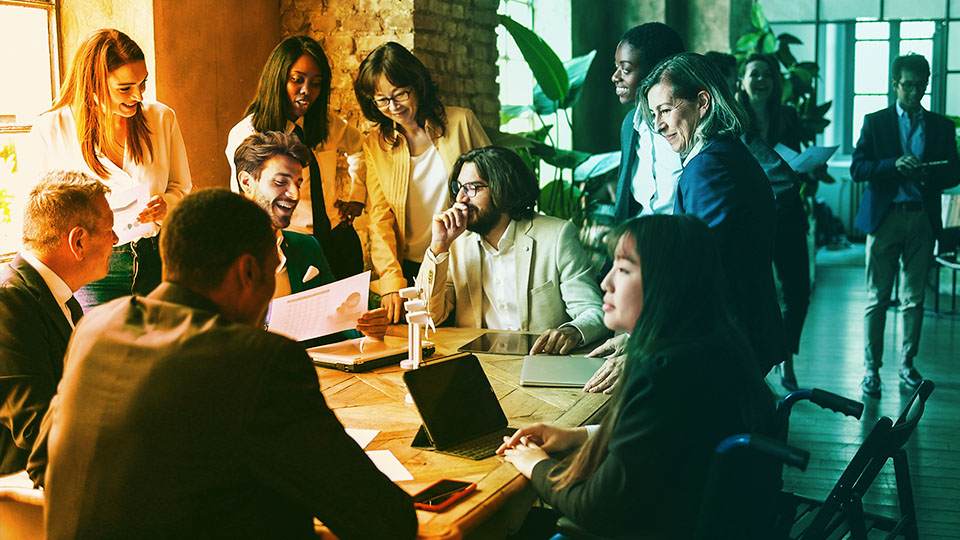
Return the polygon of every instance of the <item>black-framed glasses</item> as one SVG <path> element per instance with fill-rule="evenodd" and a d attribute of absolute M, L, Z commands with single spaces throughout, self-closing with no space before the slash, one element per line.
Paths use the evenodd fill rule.
<path fill-rule="evenodd" d="M 472 197 L 476 196 L 478 191 L 482 189 L 489 188 L 488 184 L 472 183 L 461 184 L 456 180 L 450 180 L 450 189 L 454 196 L 459 193 L 462 189 L 468 197 Z"/>
<path fill-rule="evenodd" d="M 910 81 L 902 82 L 897 80 L 896 84 L 900 86 L 903 90 L 908 91 L 916 90 L 920 91 L 924 91 L 928 85 L 927 81 L 916 82 Z"/>
<path fill-rule="evenodd" d="M 395 104 L 399 104 L 407 102 L 410 98 L 411 94 L 411 90 L 403 90 L 390 97 L 382 96 L 384 97 L 377 97 L 372 99 L 373 103 L 379 108 L 384 109 L 388 108 L 392 102 Z"/>

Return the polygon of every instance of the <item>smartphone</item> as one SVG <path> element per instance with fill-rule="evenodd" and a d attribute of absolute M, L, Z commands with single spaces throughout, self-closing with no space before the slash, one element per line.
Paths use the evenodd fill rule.
<path fill-rule="evenodd" d="M 419 509 L 437 512 L 442 512 L 464 497 L 476 489 L 476 483 L 444 479 L 437 482 L 429 486 L 413 496 L 414 506 Z"/>

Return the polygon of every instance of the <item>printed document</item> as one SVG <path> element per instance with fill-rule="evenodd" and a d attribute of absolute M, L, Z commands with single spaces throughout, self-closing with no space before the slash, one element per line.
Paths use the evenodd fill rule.
<path fill-rule="evenodd" d="M 271 303 L 268 315 L 268 327 L 270 331 L 286 336 L 296 341 L 303 341 L 350 329 L 354 329 L 360 316 L 367 311 L 370 277 L 371 272 L 368 271 L 330 284 L 274 299 Z"/>

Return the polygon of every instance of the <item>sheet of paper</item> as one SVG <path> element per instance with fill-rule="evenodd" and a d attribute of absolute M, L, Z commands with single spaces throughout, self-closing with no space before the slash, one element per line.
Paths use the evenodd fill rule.
<path fill-rule="evenodd" d="M 803 152 L 799 154 L 782 144 L 779 144 L 774 148 L 795 171 L 799 173 L 810 173 L 820 166 L 824 165 L 827 161 L 837 150 L 839 146 L 832 146 L 828 147 L 820 146 L 814 146 L 806 148 Z"/>
<path fill-rule="evenodd" d="M 137 240 L 146 234 L 153 233 L 152 223 L 141 224 L 136 218 L 146 206 L 150 198 L 149 186 L 145 184 L 139 184 L 129 189 L 112 192 L 109 197 L 110 206 L 114 214 L 114 231 L 119 238 L 118 245 Z"/>
<path fill-rule="evenodd" d="M 379 432 L 379 430 L 352 428 L 345 428 L 345 432 L 352 438 L 353 438 L 362 449 L 366 447 L 375 437 Z"/>
<path fill-rule="evenodd" d="M 371 272 L 368 271 L 330 284 L 274 299 L 271 303 L 268 315 L 268 327 L 270 331 L 286 336 L 297 341 L 301 341 L 355 328 L 358 318 L 367 311 L 370 277 Z"/>
<path fill-rule="evenodd" d="M 398 459 L 388 450 L 376 450 L 365 452 L 378 469 L 388 477 L 391 481 L 396 482 L 413 480 L 414 478 Z"/>

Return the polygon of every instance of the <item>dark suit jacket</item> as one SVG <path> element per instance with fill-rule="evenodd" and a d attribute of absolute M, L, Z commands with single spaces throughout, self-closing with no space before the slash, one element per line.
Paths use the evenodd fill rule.
<path fill-rule="evenodd" d="M 66 357 L 64 378 L 51 410 L 50 455 L 46 491 L 46 531 L 49 538 L 314 538 L 312 517 L 319 517 L 339 538 L 414 538 L 418 522 L 409 496 L 378 471 L 325 404 L 312 363 L 298 343 L 253 327 L 224 319 L 210 300 L 175 284 L 163 283 L 148 296 L 121 298 L 89 312 L 77 328 Z"/>
<path fill-rule="evenodd" d="M 895 105 L 865 116 L 860 136 L 853 154 L 850 171 L 853 180 L 867 183 L 854 225 L 866 234 L 872 234 L 884 219 L 900 185 L 908 179 L 896 170 L 895 161 L 905 153 L 900 142 L 899 121 Z M 955 137 L 955 127 L 952 121 L 941 115 L 924 110 L 925 141 L 924 156 L 918 156 L 923 162 L 947 160 L 948 165 L 933 168 L 927 182 L 919 186 L 924 207 L 935 235 L 939 235 L 942 229 L 941 216 L 941 190 L 957 185 L 960 180 L 960 168 Z"/>
<path fill-rule="evenodd" d="M 282 231 L 283 241 L 281 248 L 286 258 L 286 264 L 292 293 L 297 293 L 333 282 L 335 279 L 323 250 L 314 236 L 285 230 Z M 318 269 L 318 274 L 306 282 L 302 280 L 311 265 Z"/>
<path fill-rule="evenodd" d="M 38 435 L 42 419 L 57 388 L 63 372 L 63 358 L 72 329 L 63 312 L 40 274 L 19 255 L 0 273 L 0 401 L 0 474 L 7 474 L 25 469 L 29 453 Z"/>
<path fill-rule="evenodd" d="M 718 137 L 704 145 L 700 152 L 686 164 L 679 182 L 675 213 L 692 214 L 704 221 L 715 233 L 723 265 L 727 294 L 733 313 L 751 345 L 762 374 L 786 358 L 786 347 L 783 334 L 783 326 L 772 273 L 772 259 L 776 220 L 773 193 L 763 170 L 740 140 L 732 137 Z"/>
<path fill-rule="evenodd" d="M 621 126 L 621 154 L 614 214 L 615 223 L 622 223 L 639 212 L 639 205 L 632 195 L 632 182 L 637 166 L 637 148 L 639 135 L 634 128 L 634 122 L 636 107 L 633 107 L 625 116 Z"/>
<path fill-rule="evenodd" d="M 620 384 L 624 384 L 622 404 L 612 429 L 606 455 L 597 469 L 589 478 L 559 490 L 547 475 L 558 461 L 553 459 L 538 463 L 533 469 L 532 482 L 542 498 L 565 516 L 594 533 L 617 538 L 690 538 L 696 521 L 710 458 L 716 445 L 727 436 L 739 433 L 762 432 L 769 428 L 774 411 L 774 397 L 746 356 L 745 345 L 735 345 L 736 337 L 708 334 L 698 342 L 679 345 L 634 363 L 633 358 Z M 743 486 L 761 479 L 744 476 L 738 479 Z M 753 488 L 766 487 L 772 493 L 775 485 L 758 482 Z M 759 506 L 753 506 L 758 523 L 762 513 Z M 746 524 L 729 524 L 744 532 Z M 756 488 L 754 495 L 762 500 L 763 492 Z M 772 517 L 772 508 L 767 507 L 765 514 Z M 719 539 L 729 536 L 713 531 Z M 774 474 L 764 480 L 775 480 Z"/>

